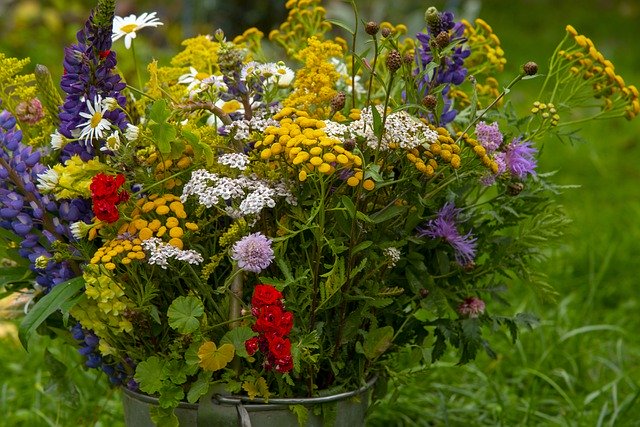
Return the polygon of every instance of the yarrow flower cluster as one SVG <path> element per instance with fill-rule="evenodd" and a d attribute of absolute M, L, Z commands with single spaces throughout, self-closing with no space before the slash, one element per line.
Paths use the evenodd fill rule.
<path fill-rule="evenodd" d="M 155 236 L 146 240 L 142 241 L 141 245 L 145 251 L 149 254 L 148 263 L 151 265 L 157 265 L 164 269 L 167 269 L 169 259 L 173 259 L 191 264 L 199 264 L 203 262 L 203 258 L 201 254 L 194 250 L 182 250 L 164 242 Z"/>
<path fill-rule="evenodd" d="M 258 350 L 265 356 L 264 367 L 267 370 L 275 369 L 278 373 L 285 373 L 293 370 L 293 359 L 291 353 L 291 343 L 288 336 L 292 329 L 294 321 L 293 313 L 284 310 L 282 293 L 270 285 L 259 284 L 255 287 L 251 303 L 251 313 L 256 319 L 251 329 L 259 335 L 245 341 L 245 349 L 250 356 L 254 356 Z"/>

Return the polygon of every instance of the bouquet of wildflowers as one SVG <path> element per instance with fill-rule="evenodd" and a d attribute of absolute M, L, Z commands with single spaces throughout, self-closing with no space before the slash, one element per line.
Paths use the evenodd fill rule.
<path fill-rule="evenodd" d="M 409 37 L 405 26 L 362 21 L 357 14 L 352 24 L 327 20 L 319 0 L 289 0 L 289 19 L 267 37 L 283 54 L 273 62 L 263 54 L 264 34 L 252 28 L 230 41 L 222 32 L 187 39 L 169 64 L 136 62 L 137 70 L 130 82 L 118 72 L 116 54 L 132 53 L 139 30 L 163 25 L 154 13 L 125 17 L 114 16 L 114 0 L 100 0 L 73 44 L 64 51 L 64 74 L 58 90 L 44 66 L 37 66 L 34 74 L 20 74 L 29 61 L 0 56 L 0 176 L 0 235 L 30 267 L 31 276 L 8 281 L 5 291 L 19 291 L 32 279 L 36 304 L 23 323 L 23 339 L 45 322 L 75 339 L 88 367 L 102 369 L 113 383 L 159 397 L 156 421 L 172 420 L 172 410 L 182 399 L 193 403 L 222 383 L 226 392 L 261 397 L 311 396 L 327 389 L 338 391 L 356 388 L 376 374 L 386 377 L 436 361 L 452 347 L 463 364 L 482 351 L 494 356 L 486 333 L 504 327 L 515 342 L 519 326 L 535 323 L 533 315 L 512 312 L 501 296 L 514 281 L 529 283 L 545 296 L 554 293 L 537 267 L 567 221 L 553 197 L 559 189 L 536 164 L 541 143 L 550 135 L 572 139 L 577 121 L 619 117 L 634 118 L 640 111 L 637 88 L 626 84 L 590 40 L 570 26 L 541 77 L 535 63 L 526 63 L 517 77 L 501 75 L 506 61 L 498 38 L 486 21 L 456 21 L 452 13 L 427 9 L 424 32 Z M 539 95 L 523 117 L 504 99 L 516 83 L 536 77 L 543 81 Z M 352 36 L 349 43 L 331 31 L 339 26 Z"/>

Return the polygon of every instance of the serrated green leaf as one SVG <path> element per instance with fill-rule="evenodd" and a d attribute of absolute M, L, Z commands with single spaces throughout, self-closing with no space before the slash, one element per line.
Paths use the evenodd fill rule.
<path fill-rule="evenodd" d="M 419 308 L 414 314 L 414 317 L 421 322 L 425 322 L 430 319 L 429 318 L 429 311 L 423 308 Z"/>
<path fill-rule="evenodd" d="M 139 383 L 140 390 L 148 394 L 152 394 L 160 391 L 163 386 L 163 382 L 166 378 L 161 375 L 164 369 L 165 361 L 157 356 L 151 356 L 146 360 L 141 362 L 137 365 L 134 377 L 135 381 Z"/>
<path fill-rule="evenodd" d="M 159 406 L 163 408 L 172 409 L 176 407 L 183 400 L 184 396 L 184 392 L 182 387 L 169 383 L 170 384 L 165 383 L 164 388 L 160 391 L 160 395 L 158 401 Z"/>
<path fill-rule="evenodd" d="M 153 123 L 148 126 L 152 132 L 154 139 L 154 141 L 160 152 L 165 155 L 171 153 L 172 149 L 172 142 L 176 139 L 177 131 L 175 127 L 167 123 Z"/>
<path fill-rule="evenodd" d="M 19 339 L 26 350 L 28 350 L 28 343 L 31 337 L 38 327 L 49 318 L 50 315 L 61 309 L 62 306 L 77 295 L 84 286 L 84 281 L 82 277 L 76 277 L 53 287 L 50 292 L 37 302 L 34 307 L 30 310 L 22 321 L 19 327 Z"/>
<path fill-rule="evenodd" d="M 234 346 L 228 343 L 220 345 L 219 349 L 213 341 L 206 341 L 199 347 L 198 354 L 200 361 L 200 366 L 207 371 L 217 371 L 224 368 L 233 359 L 235 352 Z"/>
<path fill-rule="evenodd" d="M 220 340 L 220 344 L 223 344 L 227 343 L 233 345 L 236 350 L 237 355 L 243 358 L 248 358 L 250 357 L 246 350 L 245 345 L 245 341 L 257 335 L 247 326 L 239 326 L 227 332 Z"/>
<path fill-rule="evenodd" d="M 151 419 L 157 427 L 179 427 L 179 421 L 177 417 L 174 412 L 173 408 L 163 408 L 159 406 L 155 405 L 150 405 L 149 411 L 150 413 Z"/>
<path fill-rule="evenodd" d="M 157 99 L 151 106 L 149 110 L 148 116 L 149 120 L 151 120 L 159 124 L 167 121 L 171 114 L 171 110 L 168 107 L 166 99 Z"/>
<path fill-rule="evenodd" d="M 212 375 L 212 372 L 201 371 L 196 381 L 192 383 L 187 394 L 187 400 L 189 403 L 193 403 L 197 402 L 200 398 L 209 392 L 210 383 Z"/>
<path fill-rule="evenodd" d="M 394 329 L 390 326 L 387 326 L 369 331 L 365 336 L 363 347 L 364 355 L 370 360 L 374 360 L 384 353 L 391 345 L 393 339 Z"/>
<path fill-rule="evenodd" d="M 309 416 L 309 410 L 303 405 L 290 405 L 289 410 L 293 412 L 296 415 L 298 423 L 299 426 L 303 426 L 307 425 L 307 423 Z"/>
<path fill-rule="evenodd" d="M 441 358 L 444 354 L 447 347 L 445 337 L 442 331 L 437 327 L 434 332 L 436 339 L 433 345 L 431 356 L 432 362 L 435 362 Z"/>
<path fill-rule="evenodd" d="M 188 334 L 197 330 L 200 324 L 198 318 L 204 314 L 204 306 L 201 300 L 194 296 L 181 296 L 174 300 L 169 307 L 167 314 L 169 321 L 169 325 L 174 329 L 183 334 Z"/>

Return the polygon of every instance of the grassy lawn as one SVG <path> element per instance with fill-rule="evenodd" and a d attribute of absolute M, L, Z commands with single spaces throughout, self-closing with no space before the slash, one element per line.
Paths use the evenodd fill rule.
<path fill-rule="evenodd" d="M 633 122 L 626 121 L 589 123 L 582 128 L 586 142 L 572 146 L 547 140 L 539 171 L 558 171 L 555 180 L 563 184 L 578 184 L 580 188 L 566 190 L 559 198 L 574 223 L 542 268 L 559 294 L 556 302 L 540 301 L 525 283 L 510 283 L 510 311 L 533 311 L 543 320 L 538 328 L 523 332 L 514 348 L 506 336 L 490 336 L 499 357 L 495 361 L 482 354 L 476 362 L 459 368 L 453 359 L 444 360 L 399 386 L 399 393 L 376 407 L 370 419 L 371 426 L 640 426 L 640 341 L 636 331 L 640 330 L 640 312 L 638 252 L 640 237 L 640 166 L 640 118 Z M 53 345 L 47 337 L 37 337 L 28 355 L 13 336 L 11 323 L 0 326 L 0 426 L 116 426 L 123 425 L 118 393 L 108 387 L 106 377 L 97 378 L 81 369 L 81 360 L 72 348 Z M 564 33 L 565 24 L 571 23 L 579 32 L 588 34 L 627 82 L 640 86 L 640 53 L 635 46 L 640 5 L 633 1 L 608 1 L 562 2 L 545 0 L 512 2 L 482 1 L 480 14 L 500 37 L 513 74 L 521 63 L 534 59 L 542 65 Z M 513 94 L 516 100 L 529 99 L 537 90 L 524 81 Z M 78 368 L 64 369 L 62 363 Z M 441 9 L 444 2 L 433 2 Z"/>

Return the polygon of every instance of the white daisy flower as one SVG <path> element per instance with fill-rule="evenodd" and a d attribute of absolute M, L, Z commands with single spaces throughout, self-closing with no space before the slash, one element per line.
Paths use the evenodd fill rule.
<path fill-rule="evenodd" d="M 102 104 L 104 108 L 110 110 L 108 111 L 113 111 L 119 107 L 118 101 L 115 98 L 111 97 L 105 97 L 107 98 L 103 99 Z"/>
<path fill-rule="evenodd" d="M 127 127 L 125 131 L 125 138 L 129 141 L 134 141 L 138 139 L 139 135 L 139 128 L 136 126 L 131 124 L 127 124 Z"/>
<path fill-rule="evenodd" d="M 290 86 L 295 76 L 295 73 L 281 61 L 276 64 L 274 75 L 273 74 L 273 78 L 276 82 L 278 86 L 282 88 Z"/>
<path fill-rule="evenodd" d="M 80 115 L 88 120 L 79 124 L 76 128 L 82 128 L 79 139 L 83 139 L 91 142 L 94 138 L 99 139 L 103 138 L 104 132 L 110 128 L 111 124 L 107 119 L 103 117 L 104 113 L 108 111 L 102 103 L 102 98 L 100 94 L 95 98 L 93 103 L 89 100 L 86 101 L 87 108 L 89 109 L 89 113 L 83 112 L 79 112 Z"/>
<path fill-rule="evenodd" d="M 55 189 L 59 181 L 59 174 L 53 169 L 49 169 L 45 172 L 37 175 L 38 180 L 37 187 L 41 192 L 45 193 L 51 191 Z"/>
<path fill-rule="evenodd" d="M 187 90 L 190 91 L 195 88 L 200 86 L 203 80 L 204 80 L 212 76 L 209 73 L 199 72 L 193 67 L 190 67 L 190 72 L 179 77 L 178 83 L 183 84 L 188 84 Z"/>
<path fill-rule="evenodd" d="M 104 146 L 99 149 L 104 152 L 109 151 L 117 152 L 121 144 L 119 134 L 115 130 L 111 135 L 106 138 L 106 141 Z"/>
<path fill-rule="evenodd" d="M 141 29 L 147 27 L 156 27 L 164 24 L 155 16 L 156 12 L 149 13 L 144 13 L 138 17 L 132 14 L 126 17 L 114 16 L 113 27 L 112 42 L 124 37 L 125 48 L 128 49 L 131 47 L 132 41 L 136 36 L 136 32 Z"/>
<path fill-rule="evenodd" d="M 62 135 L 56 130 L 53 134 L 50 135 L 51 139 L 50 146 L 55 150 L 61 150 L 66 144 L 66 138 Z"/>

